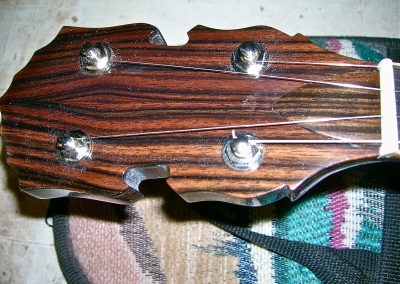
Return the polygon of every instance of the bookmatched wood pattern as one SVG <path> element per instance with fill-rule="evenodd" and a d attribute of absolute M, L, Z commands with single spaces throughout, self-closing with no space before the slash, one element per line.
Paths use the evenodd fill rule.
<path fill-rule="evenodd" d="M 55 146 L 58 136 L 66 131 L 80 130 L 91 136 L 98 136 L 164 130 L 236 125 L 316 118 L 380 114 L 379 92 L 357 90 L 323 85 L 228 74 L 135 65 L 117 62 L 143 62 L 231 70 L 231 53 L 243 41 L 255 41 L 265 46 L 271 60 L 310 62 L 340 62 L 362 64 L 369 63 L 337 55 L 320 48 L 301 35 L 291 37 L 272 28 L 258 27 L 228 31 L 197 27 L 189 32 L 189 42 L 182 46 L 155 45 L 149 42 L 149 34 L 156 29 L 148 25 L 139 24 L 111 28 L 95 29 L 64 27 L 53 42 L 36 52 L 27 66 L 16 75 L 10 88 L 0 101 L 2 116 L 2 134 L 7 153 L 7 161 L 18 175 L 21 189 L 27 191 L 38 189 L 60 189 L 114 198 L 123 198 L 129 190 L 122 177 L 127 168 L 152 166 L 161 164 L 169 166 L 171 176 L 166 180 L 170 187 L 188 201 L 215 200 L 251 205 L 260 205 L 292 193 L 299 195 L 317 180 L 335 170 L 362 162 L 377 161 L 379 145 L 314 145 L 267 145 L 263 163 L 256 171 L 246 172 L 232 170 L 223 163 L 221 156 L 222 142 L 231 134 L 231 130 L 225 130 L 93 140 L 92 158 L 75 165 L 63 163 Z M 365 139 L 380 139 L 380 119 L 370 119 L 315 124 L 235 129 L 253 133 L 263 139 L 327 139 L 331 137 Z M 279 64 L 269 64 L 265 74 L 338 82 L 345 82 L 375 87 L 379 86 L 377 70 L 368 68 Z M 109 73 L 97 74 L 82 70 L 79 61 L 80 48 L 86 43 L 99 43 L 108 42 L 112 50 L 113 64 Z"/>

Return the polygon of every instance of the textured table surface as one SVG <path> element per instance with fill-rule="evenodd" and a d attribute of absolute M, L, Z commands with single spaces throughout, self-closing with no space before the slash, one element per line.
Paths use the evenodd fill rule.
<path fill-rule="evenodd" d="M 94 2 L 80 0 L 50 1 L 39 0 L 31 1 L 15 1 L 0 0 L 0 94 L 3 94 L 11 83 L 12 76 L 28 62 L 34 51 L 50 42 L 62 26 L 68 25 L 94 27 L 109 26 L 140 22 L 149 23 L 159 27 L 169 44 L 183 44 L 187 39 L 186 32 L 192 27 L 199 24 L 215 28 L 231 29 L 257 25 L 268 25 L 292 35 L 298 32 L 307 35 L 340 35 L 351 36 L 400 37 L 400 2 L 396 0 L 375 1 L 371 0 L 348 1 L 342 0 L 335 1 L 311 0 L 304 6 L 304 1 L 296 1 L 282 0 L 273 4 L 262 1 L 198 1 L 194 0 L 178 1 L 117 1 L 113 2 L 100 0 Z M 5 166 L 3 147 L 0 174 L 0 283 L 64 283 L 65 281 L 59 268 L 53 245 L 52 230 L 44 222 L 48 201 L 40 201 L 18 192 L 16 180 L 10 169 Z"/>

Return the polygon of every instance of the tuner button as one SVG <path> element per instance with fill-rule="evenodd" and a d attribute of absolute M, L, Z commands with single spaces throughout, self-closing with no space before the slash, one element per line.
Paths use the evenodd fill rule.
<path fill-rule="evenodd" d="M 249 159 L 252 157 L 252 146 L 249 142 L 247 137 L 243 136 L 239 136 L 230 143 L 232 153 L 238 158 Z"/>
<path fill-rule="evenodd" d="M 263 68 L 265 67 L 266 60 L 268 55 L 266 51 L 263 46 L 257 43 L 250 41 L 246 41 L 239 45 L 239 47 L 233 52 L 232 59 L 232 64 L 235 70 L 240 72 L 244 72 L 248 74 L 256 77 L 260 76 L 263 72 Z"/>
<path fill-rule="evenodd" d="M 251 140 L 258 140 L 258 138 L 253 134 L 245 132 L 240 132 L 227 138 L 224 143 L 222 149 L 222 158 L 226 165 L 231 168 L 235 170 L 244 171 L 251 171 L 255 170 L 259 167 L 262 162 L 264 153 L 264 146 L 260 144 L 251 143 Z"/>
<path fill-rule="evenodd" d="M 92 144 L 89 136 L 84 133 L 80 131 L 72 131 L 65 133 L 57 139 L 56 147 L 59 151 L 60 156 L 63 161 L 69 163 L 75 163 L 91 157 Z"/>
<path fill-rule="evenodd" d="M 104 43 L 94 44 L 86 43 L 82 48 L 80 53 L 81 57 L 80 58 L 81 68 L 90 71 L 109 71 L 110 67 L 111 50 L 108 44 Z"/>

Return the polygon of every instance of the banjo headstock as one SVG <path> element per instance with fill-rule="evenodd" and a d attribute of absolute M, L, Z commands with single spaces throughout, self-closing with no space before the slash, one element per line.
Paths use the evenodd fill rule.
<path fill-rule="evenodd" d="M 380 140 L 379 72 L 370 63 L 341 56 L 323 49 L 299 34 L 292 37 L 269 27 L 255 27 L 238 30 L 217 30 L 198 26 L 190 31 L 188 44 L 168 47 L 157 29 L 150 25 L 138 24 L 98 29 L 65 27 L 50 44 L 36 52 L 27 66 L 16 75 L 10 88 L 1 99 L 2 124 L 1 130 L 9 164 L 17 173 L 21 190 L 41 198 L 75 196 L 121 202 L 131 202 L 143 197 L 138 186 L 143 180 L 163 178 L 173 190 L 189 202 L 212 200 L 254 206 L 266 204 L 287 196 L 294 200 L 330 173 L 358 164 L 377 161 L 380 145 L 375 143 L 310 143 L 316 140 Z M 346 85 L 356 85 L 364 88 L 351 88 Z M 304 143 L 286 142 L 301 139 Z"/>

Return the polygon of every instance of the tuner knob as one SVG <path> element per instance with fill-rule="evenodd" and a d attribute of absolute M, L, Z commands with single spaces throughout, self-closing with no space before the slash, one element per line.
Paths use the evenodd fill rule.
<path fill-rule="evenodd" d="M 233 52 L 232 59 L 232 64 L 235 70 L 240 72 L 244 72 L 248 74 L 256 77 L 260 76 L 263 72 L 268 55 L 266 51 L 262 45 L 251 41 L 246 41 L 239 45 L 239 47 Z"/>
<path fill-rule="evenodd" d="M 80 131 L 70 131 L 72 132 L 67 132 L 60 136 L 57 140 L 56 147 L 59 151 L 62 161 L 69 163 L 75 163 L 91 157 L 92 148 L 91 138 L 84 133 Z"/>
<path fill-rule="evenodd" d="M 80 60 L 81 64 L 81 68 L 90 71 L 108 71 L 110 67 L 111 50 L 108 44 L 104 43 L 93 44 L 87 43 L 82 48 L 80 54 L 81 55 Z"/>
<path fill-rule="evenodd" d="M 233 132 L 232 136 L 228 137 L 225 141 L 222 148 L 222 158 L 226 165 L 231 168 L 235 170 L 244 171 L 251 171 L 255 170 L 259 167 L 262 162 L 264 153 L 264 146 L 261 144 L 252 143 L 251 140 L 258 140 L 258 138 L 253 134 L 245 132 L 240 132 L 236 134 Z"/>

